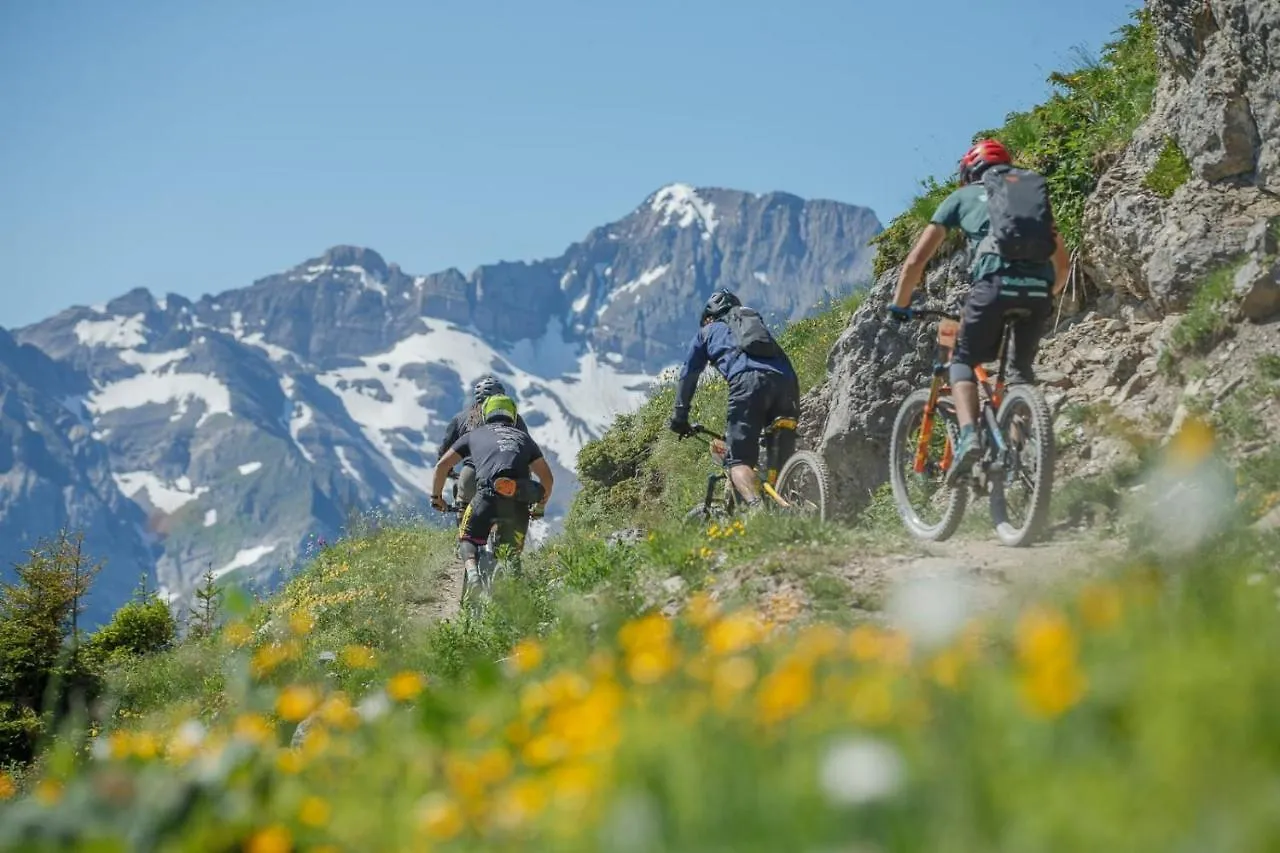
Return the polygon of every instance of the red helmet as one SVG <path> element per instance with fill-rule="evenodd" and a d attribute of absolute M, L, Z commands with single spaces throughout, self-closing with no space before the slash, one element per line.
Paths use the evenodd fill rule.
<path fill-rule="evenodd" d="M 999 141 L 992 139 L 985 139 L 976 142 L 962 158 L 959 163 L 959 178 L 962 185 L 968 184 L 978 179 L 982 172 L 988 167 L 999 164 L 1012 165 L 1012 159 L 1008 150 Z"/>

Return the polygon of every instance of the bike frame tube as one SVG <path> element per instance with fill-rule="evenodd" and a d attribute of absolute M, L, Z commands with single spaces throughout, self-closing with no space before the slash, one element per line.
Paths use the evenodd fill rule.
<path fill-rule="evenodd" d="M 938 399 L 944 388 L 941 375 L 935 374 L 930 387 L 930 395 L 924 410 L 913 466 L 914 473 L 923 474 L 927 460 L 929 439 L 932 433 L 933 421 Z M 946 441 L 943 460 L 943 471 L 948 469 L 952 454 L 950 435 Z"/>

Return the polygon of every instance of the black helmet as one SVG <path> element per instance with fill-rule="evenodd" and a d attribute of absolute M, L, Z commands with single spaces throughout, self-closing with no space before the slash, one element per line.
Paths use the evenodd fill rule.
<path fill-rule="evenodd" d="M 479 405 L 492 396 L 499 394 L 506 394 L 505 386 L 494 376 L 490 374 L 484 376 L 477 381 L 473 389 L 473 396 L 475 404 Z"/>
<path fill-rule="evenodd" d="M 705 324 L 709 320 L 718 318 L 734 307 L 741 306 L 741 301 L 733 292 L 722 288 L 714 292 L 708 300 L 702 312 L 699 324 Z"/>

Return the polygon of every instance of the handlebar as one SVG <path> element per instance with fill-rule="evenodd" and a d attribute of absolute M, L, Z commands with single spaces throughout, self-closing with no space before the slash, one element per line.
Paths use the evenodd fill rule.
<path fill-rule="evenodd" d="M 692 436 L 704 436 L 713 439 L 724 441 L 725 439 L 723 435 L 715 432 L 699 423 L 700 424 L 691 424 L 686 435 L 680 437 L 681 439 Z"/>
<path fill-rule="evenodd" d="M 960 315 L 940 310 L 919 308 L 909 308 L 910 316 L 911 320 L 944 319 L 958 321 L 962 319 Z"/>

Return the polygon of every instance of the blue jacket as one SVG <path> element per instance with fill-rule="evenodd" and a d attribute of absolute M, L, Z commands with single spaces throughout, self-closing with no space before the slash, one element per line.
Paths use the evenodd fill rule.
<path fill-rule="evenodd" d="M 732 385 L 739 377 L 750 371 L 757 371 L 789 377 L 796 376 L 787 356 L 763 359 L 748 355 L 737 348 L 732 333 L 724 321 L 714 321 L 700 328 L 690 345 L 689 351 L 681 371 L 677 391 L 675 411 L 687 413 L 697 386 L 698 379 L 708 363 L 713 363 L 722 376 Z"/>

